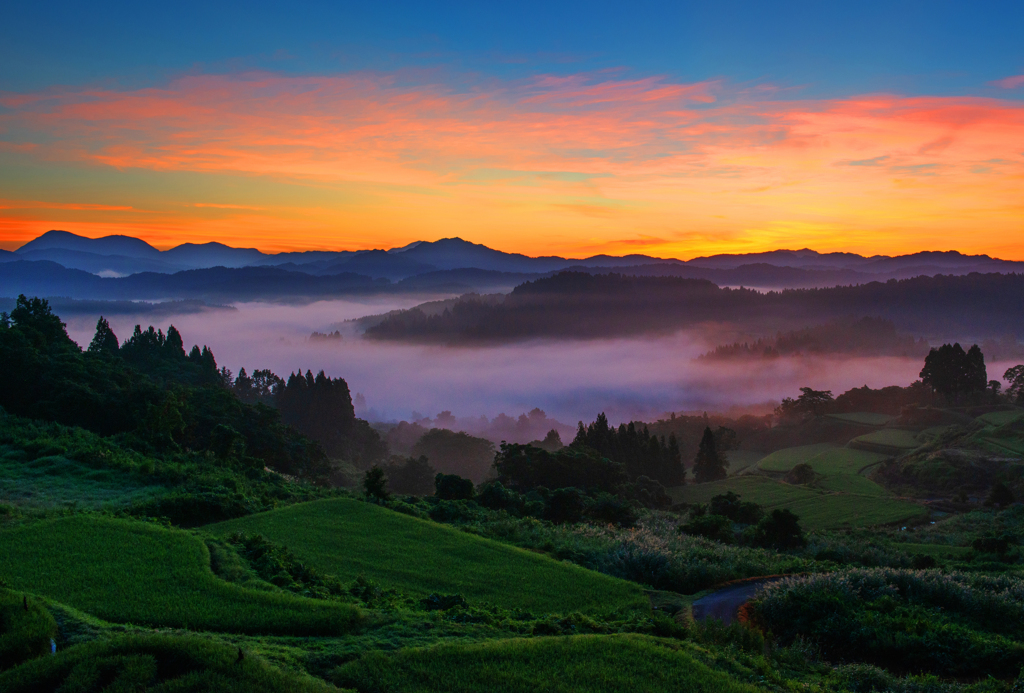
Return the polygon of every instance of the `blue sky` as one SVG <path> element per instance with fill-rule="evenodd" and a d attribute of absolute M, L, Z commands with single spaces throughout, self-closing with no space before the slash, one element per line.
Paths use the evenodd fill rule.
<path fill-rule="evenodd" d="M 661 74 L 685 81 L 723 77 L 737 82 L 766 80 L 804 89 L 804 95 L 825 96 L 881 91 L 941 95 L 985 92 L 987 82 L 1024 72 L 1024 3 L 1018 2 L 767 2 L 635 3 L 569 2 L 463 3 L 395 2 L 277 3 L 142 3 L 8 3 L 0 29 L 0 89 L 17 91 L 116 80 L 119 84 L 146 83 L 190 71 L 218 72 L 254 68 L 309 75 L 357 69 L 392 69 L 412 65 L 440 66 L 502 75 L 622 68 L 644 74 Z"/>

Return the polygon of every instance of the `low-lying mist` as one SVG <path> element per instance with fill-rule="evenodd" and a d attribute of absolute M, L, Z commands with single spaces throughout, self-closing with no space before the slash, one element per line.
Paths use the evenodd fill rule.
<path fill-rule="evenodd" d="M 539 406 L 550 417 L 571 424 L 591 420 L 603 410 L 613 422 L 634 419 L 652 420 L 670 411 L 725 411 L 736 406 L 757 406 L 797 394 L 800 386 L 831 390 L 836 394 L 856 386 L 906 385 L 918 378 L 921 360 L 887 357 L 836 358 L 784 358 L 731 363 L 699 363 L 693 359 L 712 345 L 717 336 L 690 330 L 659 338 L 529 342 L 516 345 L 475 348 L 410 345 L 364 340 L 349 331 L 341 339 L 309 340 L 311 332 L 336 330 L 337 322 L 414 305 L 425 300 L 424 296 L 317 302 L 301 306 L 260 303 L 237 303 L 237 309 L 173 316 L 155 325 L 165 330 L 172 322 L 181 332 L 188 350 L 193 343 L 211 346 L 219 364 L 232 370 L 268 368 L 285 377 L 295 369 L 325 370 L 328 375 L 346 378 L 354 395 L 361 392 L 366 402 L 363 415 L 375 420 L 412 420 L 415 412 L 428 418 L 448 409 L 456 418 L 521 414 Z M 67 318 L 69 335 L 84 347 L 91 340 L 97 316 Z M 139 320 L 124 315 L 107 318 L 120 339 L 125 340 Z M 1005 367 L 989 366 L 989 378 L 999 378 Z"/>

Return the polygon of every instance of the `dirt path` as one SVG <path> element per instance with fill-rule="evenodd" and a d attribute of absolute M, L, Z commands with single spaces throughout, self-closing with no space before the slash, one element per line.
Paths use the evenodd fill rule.
<path fill-rule="evenodd" d="M 758 578 L 727 586 L 703 597 L 693 602 L 692 607 L 693 620 L 704 620 L 710 618 L 720 619 L 726 625 L 731 623 L 735 617 L 740 606 L 751 599 L 760 588 L 766 584 L 778 581 L 780 577 Z"/>

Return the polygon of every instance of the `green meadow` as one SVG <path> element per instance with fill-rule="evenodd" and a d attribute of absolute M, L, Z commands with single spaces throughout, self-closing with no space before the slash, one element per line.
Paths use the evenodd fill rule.
<path fill-rule="evenodd" d="M 608 693 L 753 693 L 759 689 L 711 669 L 688 654 L 686 645 L 639 635 L 582 635 L 569 637 L 500 640 L 474 644 L 443 644 L 428 648 L 412 648 L 393 653 L 370 653 L 335 670 L 335 683 L 363 691 L 422 693 L 442 691 L 449 693 L 585 693 L 596 691 Z"/>
<path fill-rule="evenodd" d="M 736 474 L 756 466 L 765 457 L 764 453 L 755 451 L 741 450 L 731 450 L 724 453 L 729 463 L 728 470 L 729 474 Z"/>
<path fill-rule="evenodd" d="M 787 472 L 797 465 L 808 462 L 815 457 L 822 453 L 837 448 L 831 442 L 786 448 L 772 453 L 762 459 L 758 464 L 759 469 L 771 472 Z"/>
<path fill-rule="evenodd" d="M 870 495 L 850 492 L 833 493 L 787 484 L 762 476 L 744 475 L 713 482 L 676 487 L 669 490 L 674 502 L 706 503 L 714 496 L 731 491 L 740 495 L 744 500 L 757 503 L 767 508 L 786 508 L 797 514 L 806 529 L 820 530 L 870 526 L 895 523 L 926 515 L 926 509 L 912 502 L 880 496 L 872 487 Z"/>
<path fill-rule="evenodd" d="M 832 448 L 817 455 L 807 461 L 814 471 L 825 476 L 859 474 L 868 468 L 888 458 L 885 454 L 847 448 Z"/>
<path fill-rule="evenodd" d="M 827 414 L 828 418 L 844 422 L 867 426 L 883 426 L 893 419 L 894 417 L 890 415 L 870 412 L 850 412 L 852 413 Z"/>
<path fill-rule="evenodd" d="M 921 444 L 914 432 L 900 429 L 881 429 L 855 438 L 848 443 L 850 447 L 887 454 L 900 454 L 909 450 L 919 447 Z"/>
<path fill-rule="evenodd" d="M 238 532 L 262 535 L 285 546 L 314 568 L 346 581 L 363 576 L 414 595 L 438 593 L 463 595 L 471 603 L 480 602 L 508 608 L 542 612 L 609 612 L 625 608 L 646 609 L 648 603 L 640 586 L 527 551 L 352 499 L 339 498 L 313 501 L 208 526 L 204 529 L 223 537 Z"/>
<path fill-rule="evenodd" d="M 338 688 L 321 680 L 272 667 L 266 661 L 251 655 L 238 659 L 239 648 L 193 635 L 138 635 L 91 642 L 60 651 L 54 656 L 42 656 L 15 669 L 0 673 L 0 689 L 6 693 L 37 693 L 41 691 L 58 691 L 62 693 L 112 693 L 144 691 L 179 693 L 206 691 L 213 693 L 338 693 Z"/>
<path fill-rule="evenodd" d="M 362 621 L 358 608 L 348 604 L 312 600 L 277 592 L 248 590 L 217 578 L 211 571 L 208 551 L 203 541 L 189 532 L 164 528 L 155 524 L 83 515 L 44 521 L 0 532 L 0 577 L 13 587 L 51 598 L 112 622 L 229 632 L 292 635 L 338 635 L 354 628 Z"/>

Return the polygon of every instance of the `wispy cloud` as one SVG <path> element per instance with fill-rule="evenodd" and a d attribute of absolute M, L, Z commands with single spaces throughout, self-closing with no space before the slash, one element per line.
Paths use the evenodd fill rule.
<path fill-rule="evenodd" d="M 1016 75 L 992 82 L 993 85 L 1004 89 L 1016 89 L 1024 86 L 1024 75 Z"/>
<path fill-rule="evenodd" d="M 680 83 L 661 77 L 625 78 L 622 72 L 540 75 L 514 81 L 423 71 L 307 76 L 256 73 L 186 76 L 159 87 L 131 90 L 91 88 L 0 95 L 0 147 L 54 166 L 115 169 L 127 177 L 161 174 L 230 180 L 218 202 L 194 203 L 152 182 L 138 200 L 125 193 L 125 209 L 158 202 L 160 221 L 134 220 L 152 236 L 242 238 L 267 248 L 290 245 L 379 247 L 456 234 L 510 250 L 543 253 L 606 245 L 676 256 L 768 248 L 777 242 L 780 228 L 792 236 L 785 244 L 848 249 L 853 238 L 870 252 L 908 250 L 970 226 L 983 229 L 970 242 L 1019 242 L 1020 194 L 1024 160 L 1012 160 L 981 175 L 980 164 L 1024 149 L 1024 106 L 1019 101 L 968 97 L 911 97 L 882 94 L 823 100 L 798 99 L 768 85 L 738 87 L 722 81 Z M 75 217 L 80 232 L 126 232 L 128 222 L 99 209 L 89 218 Z M 25 213 L 0 219 L 0 229 L 50 223 L 58 217 Z M 252 194 L 253 181 L 274 181 L 269 193 Z M 631 234 L 648 245 L 638 247 L 618 240 Z"/>

